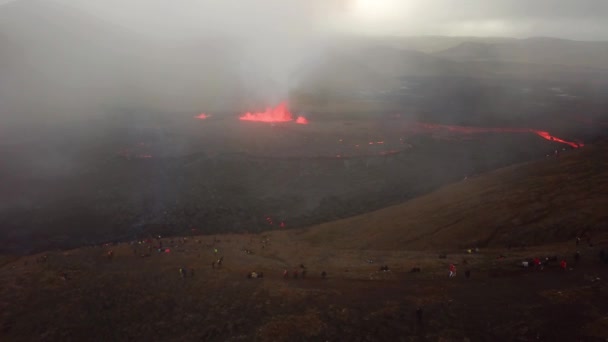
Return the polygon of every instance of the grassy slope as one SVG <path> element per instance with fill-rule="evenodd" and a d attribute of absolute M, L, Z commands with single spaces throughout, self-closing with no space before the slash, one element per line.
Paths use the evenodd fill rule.
<path fill-rule="evenodd" d="M 564 154 L 558 159 L 551 158 L 547 160 L 504 168 L 478 177 L 447 186 L 435 192 L 400 205 L 394 206 L 368 214 L 313 227 L 302 236 L 314 244 L 329 244 L 339 248 L 397 249 L 458 248 L 473 246 L 487 246 L 533 244 L 560 241 L 571 238 L 578 233 L 600 231 L 608 221 L 608 143 L 595 146 L 588 146 L 581 150 Z"/>

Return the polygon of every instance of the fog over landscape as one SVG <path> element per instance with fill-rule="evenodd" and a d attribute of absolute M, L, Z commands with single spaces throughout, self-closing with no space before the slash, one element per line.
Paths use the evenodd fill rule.
<path fill-rule="evenodd" d="M 444 1 L 193 1 L 176 4 L 163 1 L 114 1 L 94 2 L 25 0 L 4 2 L 0 7 L 0 117 L 0 152 L 4 165 L 0 221 L 8 250 L 30 250 L 38 246 L 73 245 L 111 239 L 121 239 L 151 232 L 176 233 L 194 228 L 209 232 L 269 230 L 268 216 L 288 227 L 299 227 L 366 212 L 425 193 L 441 185 L 505 165 L 544 157 L 556 149 L 580 147 L 603 135 L 606 121 L 608 70 L 604 15 L 608 9 L 603 1 L 538 1 L 454 2 Z"/>
<path fill-rule="evenodd" d="M 262 341 L 606 341 L 608 334 L 606 266 L 608 253 L 608 0 L 0 0 L 0 341 Z"/>

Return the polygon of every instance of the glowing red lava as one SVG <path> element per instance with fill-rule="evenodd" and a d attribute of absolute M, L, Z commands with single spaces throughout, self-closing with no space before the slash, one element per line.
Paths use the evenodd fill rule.
<path fill-rule="evenodd" d="M 572 142 L 556 137 L 545 131 L 526 128 L 492 128 L 482 127 L 458 126 L 423 123 L 415 124 L 420 128 L 428 130 L 436 130 L 441 129 L 464 134 L 487 133 L 533 133 L 547 140 L 569 145 L 574 148 L 584 147 L 584 143 Z"/>
<path fill-rule="evenodd" d="M 289 110 L 286 102 L 283 102 L 274 108 L 268 108 L 263 112 L 253 112 L 255 113 L 248 112 L 238 118 L 243 121 L 247 121 L 264 122 L 271 123 L 290 122 L 294 120 L 292 113 Z M 295 120 L 297 124 L 308 124 L 308 120 L 303 117 L 299 117 Z"/>
<path fill-rule="evenodd" d="M 204 113 L 202 113 L 200 114 L 199 115 L 194 117 L 195 118 L 203 120 L 208 118 L 211 116 Z"/>

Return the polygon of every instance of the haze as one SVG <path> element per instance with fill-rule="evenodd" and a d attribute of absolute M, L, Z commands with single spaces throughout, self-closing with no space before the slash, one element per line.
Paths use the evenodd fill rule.
<path fill-rule="evenodd" d="M 328 46 L 335 48 L 346 37 L 366 36 L 371 37 L 430 35 L 505 36 L 522 38 L 536 36 L 589 40 L 602 40 L 608 37 L 605 18 L 608 14 L 608 4 L 602 1 L 470 1 L 322 0 L 290 1 L 271 0 L 241 1 L 237 0 L 172 2 L 155 0 L 119 1 L 20 0 L 3 2 L 0 8 L 0 32 L 4 80 L 0 93 L 2 115 L 42 117 L 63 115 L 77 107 L 79 114 L 103 106 L 135 106 L 143 108 L 202 111 L 241 110 L 252 106 L 263 107 L 286 99 L 289 92 L 300 85 L 312 66 L 323 58 Z M 400 47 L 417 50 L 422 47 L 406 45 Z"/>

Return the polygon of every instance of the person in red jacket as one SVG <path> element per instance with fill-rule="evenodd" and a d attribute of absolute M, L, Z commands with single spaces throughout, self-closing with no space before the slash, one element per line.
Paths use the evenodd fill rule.
<path fill-rule="evenodd" d="M 456 266 L 454 264 L 450 264 L 449 269 L 449 277 L 451 278 L 456 276 Z"/>
<path fill-rule="evenodd" d="M 567 263 L 565 259 L 562 259 L 560 263 L 560 268 L 564 270 L 568 269 L 567 268 Z"/>

